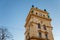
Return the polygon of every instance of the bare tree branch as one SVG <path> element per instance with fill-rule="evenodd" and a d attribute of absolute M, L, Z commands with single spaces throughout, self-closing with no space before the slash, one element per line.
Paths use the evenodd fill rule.
<path fill-rule="evenodd" d="M 0 28 L 0 40 L 6 40 L 8 39 L 11 40 L 9 39 L 14 40 L 11 33 L 6 29 L 8 28 Z"/>

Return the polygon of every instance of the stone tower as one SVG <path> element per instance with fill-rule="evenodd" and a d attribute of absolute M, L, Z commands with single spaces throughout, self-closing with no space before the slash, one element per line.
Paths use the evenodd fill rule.
<path fill-rule="evenodd" d="M 25 36 L 25 40 L 54 40 L 52 32 L 51 19 L 49 16 L 47 11 L 45 10 L 47 9 L 41 10 L 39 9 L 34 7 L 33 5 L 32 8 L 31 8 L 29 13 L 26 19 L 25 30 L 26 28 L 25 34 L 24 32 Z"/>

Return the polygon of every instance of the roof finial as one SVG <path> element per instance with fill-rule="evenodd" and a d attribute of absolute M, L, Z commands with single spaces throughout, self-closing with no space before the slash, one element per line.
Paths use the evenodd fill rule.
<path fill-rule="evenodd" d="M 46 11 L 46 9 L 43 10 Z"/>
<path fill-rule="evenodd" d="M 34 7 L 34 5 L 31 6 Z"/>
<path fill-rule="evenodd" d="M 48 18 L 50 18 L 49 13 L 48 14 Z"/>

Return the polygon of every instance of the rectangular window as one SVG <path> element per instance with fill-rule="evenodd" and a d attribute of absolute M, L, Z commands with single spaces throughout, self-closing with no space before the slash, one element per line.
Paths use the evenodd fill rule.
<path fill-rule="evenodd" d="M 39 37 L 41 37 L 41 32 L 39 32 Z"/>
<path fill-rule="evenodd" d="M 46 26 L 44 25 L 43 24 L 44 30 L 46 30 Z"/>
<path fill-rule="evenodd" d="M 46 33 L 45 35 L 46 39 L 48 39 L 48 35 Z"/>
<path fill-rule="evenodd" d="M 27 34 L 28 40 L 30 40 L 29 31 Z"/>
<path fill-rule="evenodd" d="M 39 22 L 38 24 L 38 28 L 41 28 Z"/>

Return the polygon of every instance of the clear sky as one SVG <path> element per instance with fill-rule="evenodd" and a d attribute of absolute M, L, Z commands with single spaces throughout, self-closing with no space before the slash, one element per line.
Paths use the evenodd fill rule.
<path fill-rule="evenodd" d="M 2 25 L 9 29 L 9 30 L 13 35 L 14 40 L 26 40 L 24 39 L 24 35 L 25 29 L 24 28 L 25 20 L 32 5 L 36 6 L 34 7 L 39 7 L 37 8 L 44 10 L 42 9 L 46 9 L 50 14 L 51 19 L 52 17 L 52 22 L 51 23 L 53 24 L 51 24 L 53 27 L 53 32 L 54 40 L 60 40 L 60 17 L 59 19 L 60 15 L 60 0 L 0 0 L 0 26 L 2 26 Z"/>

